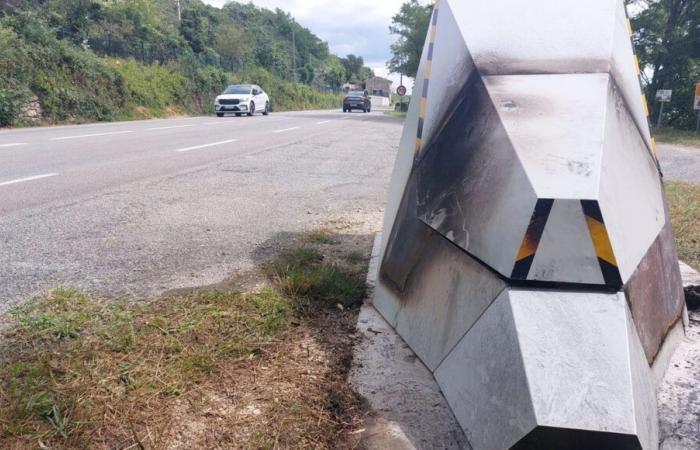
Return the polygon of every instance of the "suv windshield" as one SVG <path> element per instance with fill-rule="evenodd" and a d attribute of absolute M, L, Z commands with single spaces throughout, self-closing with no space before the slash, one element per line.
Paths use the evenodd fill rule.
<path fill-rule="evenodd" d="M 238 85 L 233 85 L 235 86 L 230 86 L 222 93 L 225 95 L 231 95 L 229 94 L 238 95 L 236 94 L 241 95 L 251 94 L 252 88 L 252 86 Z"/>
<path fill-rule="evenodd" d="M 364 92 L 360 91 L 352 91 L 348 93 L 348 96 L 353 97 L 364 97 Z"/>

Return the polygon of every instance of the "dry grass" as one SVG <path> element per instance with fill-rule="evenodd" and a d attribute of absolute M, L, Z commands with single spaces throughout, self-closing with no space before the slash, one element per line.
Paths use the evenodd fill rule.
<path fill-rule="evenodd" d="M 673 144 L 678 144 L 687 146 L 700 148 L 700 134 L 695 133 L 694 131 L 682 130 L 678 130 L 670 128 L 665 128 L 656 132 L 654 136 L 658 142 Z"/>
<path fill-rule="evenodd" d="M 309 242 L 301 248 L 287 250 L 263 270 L 271 278 L 252 293 L 226 289 L 206 289 L 141 303 L 97 301 L 74 289 L 60 287 L 44 297 L 12 310 L 0 340 L 0 449 L 106 449 L 323 448 L 347 448 L 356 445 L 351 432 L 361 426 L 363 406 L 346 381 L 352 358 L 353 337 L 358 305 L 364 294 L 364 261 L 342 264 L 342 249 L 328 251 L 327 246 Z"/>
<path fill-rule="evenodd" d="M 667 182 L 666 186 L 672 222 L 677 244 L 680 259 L 684 261 L 696 269 L 700 270 L 700 186 L 687 183 L 675 182 Z"/>

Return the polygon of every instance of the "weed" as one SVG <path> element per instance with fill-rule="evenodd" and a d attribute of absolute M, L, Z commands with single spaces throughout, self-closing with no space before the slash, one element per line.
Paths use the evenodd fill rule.
<path fill-rule="evenodd" d="M 178 441 L 188 448 L 238 447 L 242 441 L 252 448 L 329 448 L 348 439 L 347 430 L 358 427 L 361 405 L 345 381 L 352 357 L 350 337 L 357 314 L 347 307 L 357 304 L 365 292 L 360 271 L 327 262 L 318 249 L 296 248 L 282 254 L 270 267 L 273 283 L 249 293 L 228 289 L 207 289 L 141 303 L 96 300 L 75 289 L 63 287 L 11 310 L 0 333 L 0 448 L 22 449 L 39 447 L 80 449 L 135 448 L 169 448 Z"/>
<path fill-rule="evenodd" d="M 669 204 L 671 219 L 677 244 L 680 259 L 697 269 L 700 269 L 700 228 L 698 225 L 700 222 L 700 186 L 688 183 L 676 182 L 667 182 L 666 188 Z"/>
<path fill-rule="evenodd" d="M 305 241 L 313 244 L 330 245 L 337 244 L 338 242 L 332 236 L 330 232 L 326 229 L 317 229 L 306 232 L 304 236 Z"/>
<path fill-rule="evenodd" d="M 694 131 L 686 130 L 679 130 L 671 128 L 665 128 L 655 132 L 655 137 L 658 142 L 673 144 L 678 144 L 687 146 L 700 148 L 700 135 Z"/>
<path fill-rule="evenodd" d="M 288 251 L 284 253 L 271 264 L 271 271 L 274 281 L 282 292 L 298 300 L 300 305 L 305 306 L 311 303 L 322 303 L 328 306 L 335 306 L 339 304 L 345 307 L 351 307 L 362 301 L 365 293 L 365 282 L 362 273 L 337 265 L 323 264 L 323 256 L 316 250 L 308 248 L 301 248 Z"/>

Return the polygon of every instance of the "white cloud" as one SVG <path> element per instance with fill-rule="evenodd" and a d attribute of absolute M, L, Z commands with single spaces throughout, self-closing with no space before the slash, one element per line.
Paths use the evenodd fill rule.
<path fill-rule="evenodd" d="M 405 0 L 354 0 L 350 1 L 338 0 L 251 0 L 255 5 L 271 9 L 279 8 L 290 13 L 301 25 L 309 29 L 329 44 L 330 50 L 341 57 L 351 53 L 362 56 L 367 64 L 379 75 L 395 80 L 394 88 L 398 86 L 399 76 L 389 75 L 385 63 L 391 57 L 390 46 L 397 37 L 390 34 L 388 29 L 392 18 L 399 10 Z M 203 0 L 209 4 L 220 7 L 228 0 Z M 405 81 L 409 88 L 411 83 Z"/>

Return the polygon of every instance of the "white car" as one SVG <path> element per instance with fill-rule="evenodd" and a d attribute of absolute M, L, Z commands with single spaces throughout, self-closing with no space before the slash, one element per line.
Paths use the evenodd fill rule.
<path fill-rule="evenodd" d="M 227 113 L 235 113 L 237 117 L 245 114 L 252 116 L 260 111 L 263 115 L 267 115 L 271 112 L 270 104 L 270 100 L 267 94 L 258 85 L 232 85 L 227 87 L 225 91 L 215 99 L 215 112 L 218 117 L 222 117 Z"/>

